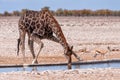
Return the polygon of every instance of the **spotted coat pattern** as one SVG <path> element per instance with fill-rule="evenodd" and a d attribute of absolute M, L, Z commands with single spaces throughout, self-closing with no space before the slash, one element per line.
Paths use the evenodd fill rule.
<path fill-rule="evenodd" d="M 71 65 L 71 55 L 73 54 L 72 47 L 69 46 L 65 38 L 60 26 L 56 20 L 52 15 L 49 10 L 34 11 L 30 10 L 26 10 L 22 16 L 21 17 L 19 21 L 18 28 L 19 28 L 19 32 L 20 36 L 18 40 L 18 54 L 19 52 L 19 46 L 21 45 L 22 52 L 25 58 L 25 35 L 27 32 L 28 36 L 28 43 L 29 47 L 34 59 L 35 59 L 34 62 L 37 62 L 37 58 L 43 46 L 43 42 L 42 44 L 41 39 L 48 39 L 56 42 L 61 44 L 62 45 L 64 49 L 64 53 L 68 58 L 68 62 L 69 64 L 67 65 Z M 34 41 L 38 43 L 40 45 L 40 49 L 38 54 L 36 57 L 33 50 L 33 43 Z M 53 35 L 54 33 L 55 35 L 55 36 Z M 68 67 L 71 68 L 71 66 Z"/>

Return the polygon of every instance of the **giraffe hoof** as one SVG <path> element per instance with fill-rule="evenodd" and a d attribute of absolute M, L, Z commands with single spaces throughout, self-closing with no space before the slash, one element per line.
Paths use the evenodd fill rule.
<path fill-rule="evenodd" d="M 83 58 L 82 60 L 79 56 L 78 59 L 77 57 L 78 61 L 83 61 Z"/>
<path fill-rule="evenodd" d="M 32 63 L 33 64 L 38 64 L 38 61 L 37 60 L 33 60 Z"/>

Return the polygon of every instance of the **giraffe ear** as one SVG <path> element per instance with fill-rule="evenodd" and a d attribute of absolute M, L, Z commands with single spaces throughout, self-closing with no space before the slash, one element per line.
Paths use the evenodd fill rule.
<path fill-rule="evenodd" d="M 71 51 L 73 48 L 73 46 L 71 46 Z"/>

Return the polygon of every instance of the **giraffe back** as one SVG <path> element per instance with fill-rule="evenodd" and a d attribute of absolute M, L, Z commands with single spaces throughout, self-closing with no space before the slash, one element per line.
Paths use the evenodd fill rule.
<path fill-rule="evenodd" d="M 28 10 L 26 11 L 25 12 L 21 17 L 19 21 L 19 29 L 24 30 L 29 33 L 31 33 L 29 34 L 33 33 L 39 36 L 39 37 L 48 36 L 53 34 L 52 28 L 50 27 L 49 27 L 48 23 L 49 25 L 48 21 L 48 17 L 47 17 L 48 15 L 48 11 L 45 10 L 39 11 Z M 50 15 L 49 16 L 50 18 Z"/>
<path fill-rule="evenodd" d="M 39 11 L 27 10 L 21 17 L 19 21 L 19 29 L 24 30 L 28 33 L 31 34 L 31 33 L 36 35 L 40 37 L 41 39 L 51 37 L 49 36 L 53 36 L 53 32 L 55 34 L 59 42 L 63 47 L 67 49 L 69 47 L 67 42 L 65 38 L 61 28 L 57 21 L 56 20 L 52 15 L 49 10 L 43 10 Z"/>

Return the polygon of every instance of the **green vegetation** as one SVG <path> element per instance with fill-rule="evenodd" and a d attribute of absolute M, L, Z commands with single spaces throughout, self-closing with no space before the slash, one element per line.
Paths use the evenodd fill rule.
<path fill-rule="evenodd" d="M 87 9 L 79 10 L 73 10 L 61 9 L 62 8 L 58 9 L 55 11 L 51 10 L 51 13 L 55 16 L 120 16 L 120 10 L 116 11 L 106 9 L 96 10 L 95 11 Z M 20 11 L 14 11 L 11 13 L 10 13 L 6 11 L 2 14 L 0 12 L 0 16 L 19 16 L 24 13 L 27 9 L 23 9 Z M 41 9 L 45 9 L 49 10 L 50 7 L 44 7 Z"/>

